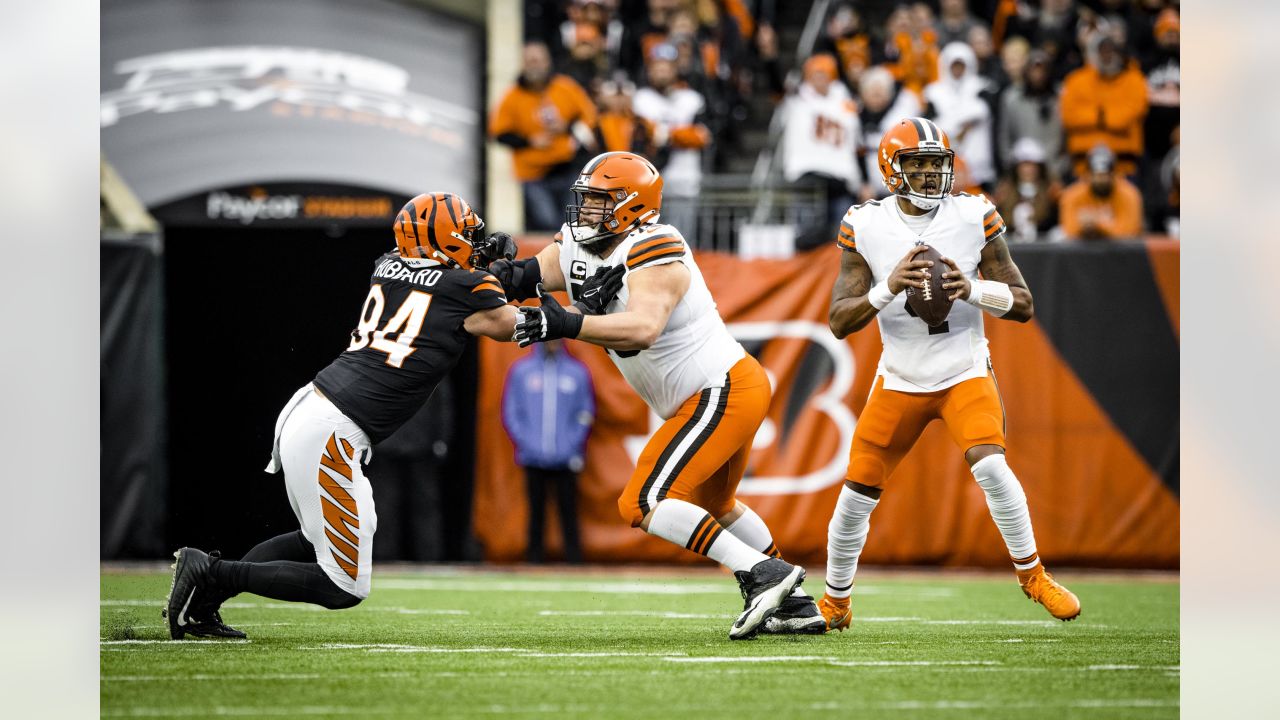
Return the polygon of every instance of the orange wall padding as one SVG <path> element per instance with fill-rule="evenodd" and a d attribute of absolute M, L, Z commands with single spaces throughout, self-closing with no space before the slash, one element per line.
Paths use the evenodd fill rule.
<path fill-rule="evenodd" d="M 849 427 L 865 404 L 880 352 L 879 332 L 871 326 L 841 342 L 833 339 L 825 323 L 830 293 L 839 266 L 838 248 L 832 247 L 789 260 L 745 261 L 719 253 L 698 253 L 697 261 L 726 321 L 741 339 L 778 335 L 763 346 L 758 357 L 775 381 L 774 400 L 739 496 L 766 520 L 783 555 L 798 562 L 821 563 L 825 558 L 826 530 L 847 459 Z M 1041 556 L 1051 565 L 1177 568 L 1179 555 L 1179 506 L 1176 498 L 1113 425 L 1069 367 L 1064 364 L 1036 322 L 1020 324 L 987 318 L 986 326 L 1008 422 L 1008 460 L 1026 488 Z M 886 484 L 863 557 L 865 563 L 1005 567 L 1008 555 L 959 450 L 935 421 Z M 707 562 L 699 556 L 632 528 L 618 515 L 616 500 L 634 466 L 627 445 L 638 446 L 652 427 L 648 411 L 599 347 L 570 341 L 569 350 L 591 368 L 599 409 L 579 487 L 579 515 L 586 560 L 596 562 Z M 524 557 L 527 516 L 523 477 L 500 419 L 501 391 L 508 366 L 528 350 L 482 339 L 480 351 L 474 529 L 490 561 L 513 561 Z M 783 429 L 784 411 L 806 353 L 825 353 L 838 370 L 809 396 L 789 427 Z M 1161 259 L 1161 285 L 1167 284 L 1171 269 L 1176 303 L 1176 246 Z M 547 545 L 554 557 L 560 546 L 554 523 L 548 530 Z M 841 368 L 848 373 L 846 387 L 837 387 Z M 541 246 L 524 242 L 524 256 Z"/>

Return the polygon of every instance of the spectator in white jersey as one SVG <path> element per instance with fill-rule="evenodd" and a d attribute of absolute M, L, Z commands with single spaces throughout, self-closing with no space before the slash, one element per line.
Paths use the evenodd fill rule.
<path fill-rule="evenodd" d="M 783 173 L 787 182 L 820 187 L 827 200 L 828 210 L 811 243 L 798 243 L 804 247 L 827 243 L 836 223 L 863 188 L 862 174 L 857 161 L 858 139 L 861 133 L 857 107 L 845 86 L 838 81 L 837 63 L 831 55 L 823 54 L 809 58 L 804 65 L 804 81 L 785 105 L 783 144 Z"/>
<path fill-rule="evenodd" d="M 982 98 L 983 82 L 977 73 L 977 59 L 972 49 L 965 43 L 955 42 L 943 48 L 938 59 L 939 79 L 925 88 L 924 96 L 928 106 L 926 113 L 953 139 L 956 154 L 964 158 L 973 184 L 990 187 L 996 178 L 992 146 L 992 114 L 990 108 Z"/>
<path fill-rule="evenodd" d="M 635 115 L 654 123 L 657 145 L 670 145 L 669 159 L 661 171 L 665 180 L 663 218 L 680 227 L 689 241 L 695 242 L 696 204 L 702 180 L 703 150 L 711 143 L 711 135 L 704 122 L 706 103 L 704 97 L 681 80 L 677 70 L 678 50 L 670 44 L 661 42 L 650 51 L 646 68 L 648 84 L 636 93 L 633 103 Z"/>

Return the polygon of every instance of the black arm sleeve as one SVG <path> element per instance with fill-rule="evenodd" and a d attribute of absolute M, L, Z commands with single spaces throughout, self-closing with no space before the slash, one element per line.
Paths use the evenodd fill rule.
<path fill-rule="evenodd" d="M 529 146 L 530 144 L 526 138 L 516 133 L 509 132 L 503 133 L 495 137 L 496 141 L 513 149 L 521 149 Z"/>
<path fill-rule="evenodd" d="M 491 263 L 487 271 L 497 277 L 509 298 L 518 301 L 522 301 L 537 296 L 537 289 L 542 280 L 541 271 L 537 257 L 520 260 L 509 261 L 505 260 L 498 260 Z"/>

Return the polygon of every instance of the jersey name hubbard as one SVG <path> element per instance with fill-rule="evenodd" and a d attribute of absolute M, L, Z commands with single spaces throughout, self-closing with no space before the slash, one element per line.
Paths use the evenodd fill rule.
<path fill-rule="evenodd" d="M 488 273 L 415 263 L 410 265 L 393 252 L 378 258 L 356 329 L 352 331 L 349 347 L 315 377 L 315 386 L 376 443 L 390 435 L 419 410 L 441 380 L 456 363 L 470 337 L 462 326 L 468 315 L 507 304 L 500 283 Z"/>
<path fill-rule="evenodd" d="M 600 268 L 622 264 L 626 266 L 622 288 L 605 313 L 624 311 L 627 305 L 632 274 L 648 267 L 679 262 L 690 271 L 689 288 L 674 308 L 663 331 L 650 348 L 642 351 L 608 350 L 609 356 L 627 381 L 662 419 L 670 418 L 687 399 L 705 388 L 722 386 L 727 371 L 745 355 L 745 350 L 727 331 L 701 273 L 679 231 L 671 225 L 651 222 L 632 231 L 607 257 L 601 258 L 586 252 L 580 244 L 567 239 L 561 243 L 560 264 L 571 301 L 576 300 L 583 282 Z M 563 227 L 563 237 L 569 237 L 568 229 Z"/>
<path fill-rule="evenodd" d="M 916 243 L 927 243 L 952 260 L 971 281 L 975 280 L 984 245 L 1004 233 L 1004 224 L 998 212 L 984 197 L 962 194 L 944 198 L 927 228 L 919 236 L 905 224 L 893 198 L 850 207 L 842 220 L 837 243 L 843 250 L 861 253 L 871 270 L 874 284 L 886 280 L 894 268 Z M 932 328 L 909 312 L 902 292 L 876 315 L 884 347 L 877 373 L 885 378 L 884 388 L 907 392 L 929 392 L 943 389 L 975 377 L 985 377 L 990 363 L 981 310 L 965 302 L 956 301 L 945 324 Z M 950 270 L 946 266 L 931 268 L 931 272 L 941 273 Z"/>

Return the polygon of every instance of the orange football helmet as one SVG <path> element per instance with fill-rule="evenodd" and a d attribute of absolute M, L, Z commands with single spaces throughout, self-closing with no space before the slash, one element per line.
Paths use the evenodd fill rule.
<path fill-rule="evenodd" d="M 577 180 L 571 187 L 575 197 L 575 203 L 567 207 L 569 236 L 576 242 L 589 243 L 626 232 L 643 224 L 656 220 L 661 210 L 663 181 L 658 171 L 650 161 L 635 153 L 619 151 L 600 154 L 587 163 Z M 594 194 L 608 197 L 604 207 L 584 207 L 585 197 Z"/>
<path fill-rule="evenodd" d="M 484 222 L 462 198 L 453 193 L 425 193 L 415 197 L 404 206 L 395 219 L 393 229 L 399 254 L 403 258 L 436 260 L 450 267 L 469 269 L 475 267 L 478 260 L 477 237 L 484 227 Z"/>
<path fill-rule="evenodd" d="M 954 154 L 948 136 L 933 121 L 919 117 L 911 117 L 903 120 L 885 133 L 880 142 L 877 157 L 879 168 L 886 187 L 893 193 L 904 197 L 921 209 L 930 210 L 938 205 L 944 197 L 950 194 L 954 178 Z M 942 155 L 945 159 L 941 170 L 928 170 L 917 173 L 922 176 L 939 175 L 937 191 L 930 193 L 922 192 L 913 187 L 903 172 L 902 160 L 916 154 Z"/>

